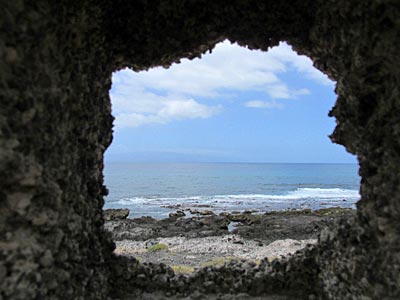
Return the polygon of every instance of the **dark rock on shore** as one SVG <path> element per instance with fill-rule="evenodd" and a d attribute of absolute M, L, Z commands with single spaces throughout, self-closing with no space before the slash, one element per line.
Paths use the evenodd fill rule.
<path fill-rule="evenodd" d="M 114 219 L 105 223 L 106 230 L 110 231 L 115 241 L 125 240 L 123 239 L 141 241 L 155 238 L 179 236 L 191 238 L 224 235 L 229 233 L 228 227 L 231 222 L 235 222 L 235 229 L 231 232 L 247 239 L 256 239 L 263 243 L 267 244 L 276 240 L 287 239 L 305 240 L 306 239 L 316 239 L 321 230 L 343 217 L 347 218 L 353 215 L 355 211 L 351 209 L 335 208 L 329 208 L 314 211 L 310 210 L 279 211 L 262 214 L 252 214 L 248 212 L 231 214 L 229 213 L 223 213 L 218 216 L 216 215 L 185 218 L 178 218 L 183 214 L 174 213 L 168 218 L 159 220 L 149 217 L 144 217 L 133 219 L 123 219 L 125 220 Z"/>
<path fill-rule="evenodd" d="M 105 222 L 106 221 L 117 220 L 126 219 L 128 216 L 130 212 L 130 210 L 128 209 L 105 209 L 107 210 L 103 210 L 103 214 Z"/>
<path fill-rule="evenodd" d="M 191 237 L 202 237 L 207 236 L 227 234 L 229 221 L 225 218 L 213 215 L 212 216 L 185 218 L 170 217 L 165 219 L 159 220 L 149 217 L 143 217 L 134 219 L 116 220 L 109 221 L 105 223 L 105 229 L 111 232 L 113 239 L 117 241 L 126 239 L 131 240 L 144 240 L 162 237 L 182 236 Z"/>
<path fill-rule="evenodd" d="M 186 216 L 186 215 L 183 211 L 179 210 L 178 211 L 170 213 L 169 216 L 171 218 L 178 218 Z"/>
<path fill-rule="evenodd" d="M 124 263 L 119 273 L 123 274 L 123 280 L 119 281 L 127 291 L 139 278 L 146 290 L 149 286 L 166 287 L 173 299 L 175 293 L 187 291 L 201 280 L 201 293 L 221 293 L 228 284 L 237 282 L 231 292 L 237 294 L 241 291 L 251 291 L 251 296 L 261 294 L 288 281 L 286 274 L 287 270 L 297 265 L 293 272 L 300 274 L 297 278 L 298 290 L 315 291 L 309 282 L 313 282 L 315 273 L 307 273 L 308 277 L 304 277 L 303 268 L 316 269 L 315 254 L 316 248 L 312 245 L 320 233 L 320 240 L 326 240 L 332 223 L 354 219 L 355 210 L 335 208 L 314 211 L 309 210 L 270 212 L 263 214 L 239 213 L 187 218 L 170 218 L 159 220 L 149 217 L 143 217 L 136 219 L 106 221 L 105 226 L 112 234 L 117 244 L 115 252 Z M 236 235 L 227 235 L 227 226 L 231 223 L 232 215 L 244 222 L 237 222 Z M 166 251 L 148 251 L 159 244 L 167 245 Z M 279 256 L 278 250 L 293 253 Z M 132 262 L 136 268 L 127 267 L 128 261 Z M 204 297 L 199 299 L 213 299 Z M 303 299 L 296 297 L 292 299 Z"/>
<path fill-rule="evenodd" d="M 240 220 L 236 227 L 232 232 L 241 236 L 246 239 L 257 239 L 261 240 L 265 243 L 270 243 L 276 240 L 283 239 L 294 239 L 298 240 L 311 239 L 316 239 L 321 231 L 325 228 L 331 225 L 339 219 L 344 218 L 349 218 L 355 214 L 355 210 L 342 208 L 333 207 L 314 211 L 308 209 L 304 210 L 282 211 L 268 212 L 262 215 L 252 215 L 248 214 L 234 215 L 226 216 L 231 220 Z"/>
<path fill-rule="evenodd" d="M 204 216 L 215 215 L 215 213 L 211 210 L 195 210 L 189 209 L 189 212 L 194 215 L 199 215 Z"/>
<path fill-rule="evenodd" d="M 177 204 L 175 205 L 161 205 L 162 208 L 175 209 L 177 209 L 181 208 L 181 204 Z"/>

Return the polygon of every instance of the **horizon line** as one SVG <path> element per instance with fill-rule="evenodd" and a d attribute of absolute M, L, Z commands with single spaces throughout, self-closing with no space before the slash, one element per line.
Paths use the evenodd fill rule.
<path fill-rule="evenodd" d="M 169 164 L 176 164 L 180 163 L 185 164 L 340 164 L 359 165 L 359 163 L 357 162 L 257 162 L 247 161 L 249 162 L 243 161 L 238 162 L 222 161 L 168 161 L 140 161 L 118 160 L 112 160 L 107 162 L 107 160 L 104 160 L 105 163 L 146 163 Z"/>

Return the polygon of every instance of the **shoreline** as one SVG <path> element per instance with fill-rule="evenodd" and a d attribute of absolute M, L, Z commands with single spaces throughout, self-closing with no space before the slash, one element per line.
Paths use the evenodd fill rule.
<path fill-rule="evenodd" d="M 316 243 L 319 234 L 324 228 L 333 224 L 337 219 L 351 216 L 356 210 L 345 208 L 336 207 L 318 210 L 298 210 L 269 212 L 261 214 L 256 214 L 249 212 L 231 214 L 227 213 L 219 215 L 209 214 L 187 217 L 176 213 L 168 218 L 159 220 L 149 217 L 144 217 L 133 219 L 127 219 L 127 212 L 114 219 L 105 222 L 105 229 L 111 233 L 116 245 L 115 254 L 118 255 L 134 257 L 144 263 L 162 263 L 170 266 L 178 273 L 190 273 L 202 267 L 209 266 L 219 266 L 234 260 L 240 260 L 256 265 L 263 257 L 271 260 L 290 255 L 303 248 Z M 231 223 L 235 223 L 235 228 L 230 228 Z"/>
<path fill-rule="evenodd" d="M 243 240 L 239 235 L 223 235 L 198 238 L 174 237 L 156 239 L 151 241 L 137 241 L 125 240 L 116 242 L 115 254 L 134 257 L 144 263 L 162 263 L 171 266 L 174 270 L 178 269 L 185 270 L 189 273 L 206 266 L 220 266 L 231 261 L 245 261 L 257 264 L 266 257 L 270 261 L 292 254 L 305 247 L 316 243 L 317 239 L 300 240 L 286 239 L 282 240 L 278 240 L 266 245 L 255 240 Z M 156 248 L 162 248 L 158 250 L 150 250 Z"/>

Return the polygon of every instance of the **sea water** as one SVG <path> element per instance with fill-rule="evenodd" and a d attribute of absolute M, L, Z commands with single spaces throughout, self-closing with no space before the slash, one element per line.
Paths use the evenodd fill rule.
<path fill-rule="evenodd" d="M 360 181 L 357 164 L 292 164 L 250 163 L 107 163 L 105 169 L 105 182 L 110 194 L 106 197 L 105 208 L 129 208 L 131 212 L 129 217 L 151 216 L 157 218 L 164 218 L 178 207 L 182 209 L 196 207 L 200 209 L 212 210 L 217 213 L 225 211 L 239 211 L 252 210 L 260 212 L 293 209 L 316 209 L 339 206 L 355 208 L 355 203 L 360 199 L 359 190 Z"/>

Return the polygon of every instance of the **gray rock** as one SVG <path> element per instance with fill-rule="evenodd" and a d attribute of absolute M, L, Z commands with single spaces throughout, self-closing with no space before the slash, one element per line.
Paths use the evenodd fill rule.
<path fill-rule="evenodd" d="M 103 210 L 103 212 L 104 220 L 108 221 L 120 219 L 126 219 L 128 216 L 130 212 L 130 210 L 128 209 L 105 209 L 107 210 Z"/>
<path fill-rule="evenodd" d="M 177 211 L 169 214 L 170 219 L 171 218 L 178 218 L 186 216 L 186 215 L 183 211 L 179 210 Z"/>

